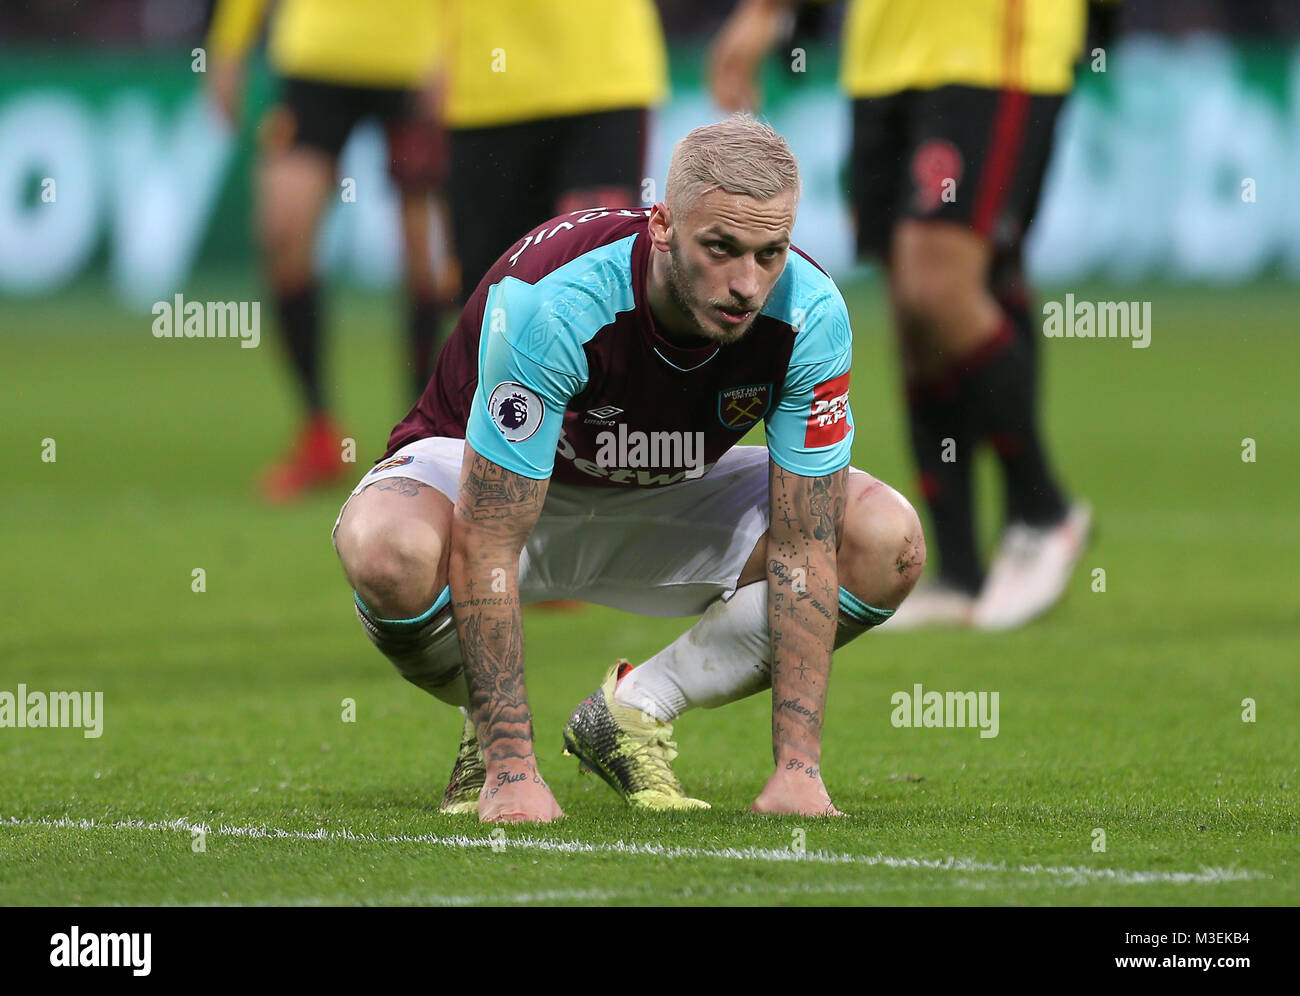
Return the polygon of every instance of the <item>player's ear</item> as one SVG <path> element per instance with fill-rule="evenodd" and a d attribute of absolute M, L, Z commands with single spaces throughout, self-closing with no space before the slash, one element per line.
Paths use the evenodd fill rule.
<path fill-rule="evenodd" d="M 672 220 L 670 212 L 665 202 L 657 202 L 652 206 L 649 222 L 649 231 L 654 248 L 660 251 L 668 251 L 670 247 Z"/>

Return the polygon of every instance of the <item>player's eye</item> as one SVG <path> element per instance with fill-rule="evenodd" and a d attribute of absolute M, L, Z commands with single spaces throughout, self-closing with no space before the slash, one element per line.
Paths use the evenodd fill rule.
<path fill-rule="evenodd" d="M 771 262 L 776 260 L 783 254 L 784 250 L 780 249 L 763 249 L 757 254 L 759 259 L 763 262 Z"/>
<path fill-rule="evenodd" d="M 708 248 L 711 253 L 718 257 L 729 255 L 729 246 L 725 243 L 718 241 L 708 243 Z"/>

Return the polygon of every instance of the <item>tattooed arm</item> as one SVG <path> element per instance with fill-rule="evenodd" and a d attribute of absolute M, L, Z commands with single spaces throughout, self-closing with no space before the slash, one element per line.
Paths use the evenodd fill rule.
<path fill-rule="evenodd" d="M 467 442 L 453 524 L 449 579 L 473 718 L 487 766 L 487 781 L 479 802 L 481 820 L 547 820 L 563 815 L 538 771 L 534 752 L 531 716 L 525 695 L 522 626 L 518 585 L 519 556 L 540 515 L 549 482 L 512 473 L 478 454 Z"/>
<path fill-rule="evenodd" d="M 818 815 L 836 813 L 820 777 L 822 730 L 838 609 L 837 546 L 843 527 L 847 469 L 822 477 L 803 477 L 770 462 L 771 523 L 767 543 L 768 616 L 771 637 L 773 706 L 772 730 L 775 771 L 754 807 L 756 811 Z"/>

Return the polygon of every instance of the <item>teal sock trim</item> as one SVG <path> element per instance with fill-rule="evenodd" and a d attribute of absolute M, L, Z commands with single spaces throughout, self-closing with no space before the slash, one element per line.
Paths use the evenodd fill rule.
<path fill-rule="evenodd" d="M 407 619 L 390 620 L 377 618 L 366 606 L 358 593 L 354 592 L 354 600 L 358 608 L 372 621 L 379 627 L 394 632 L 407 632 L 421 627 L 450 604 L 451 596 L 450 587 L 446 586 L 429 609 L 417 616 Z"/>
<path fill-rule="evenodd" d="M 839 611 L 858 624 L 866 626 L 873 626 L 881 624 L 892 616 L 896 610 L 877 608 L 869 605 L 861 600 L 844 588 L 840 586 L 838 601 Z"/>

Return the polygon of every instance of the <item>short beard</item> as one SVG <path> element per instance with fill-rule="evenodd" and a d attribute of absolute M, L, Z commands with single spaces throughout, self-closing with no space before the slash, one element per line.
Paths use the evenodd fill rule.
<path fill-rule="evenodd" d="M 669 253 L 669 262 L 666 285 L 669 297 L 674 307 L 689 323 L 691 335 L 715 344 L 727 345 L 740 341 L 752 328 L 755 320 L 752 316 L 749 324 L 738 334 L 734 336 L 713 331 L 701 325 L 685 292 L 687 282 L 682 273 L 678 245 L 675 239 L 670 242 Z"/>
<path fill-rule="evenodd" d="M 685 294 L 684 287 L 686 283 L 681 271 L 679 251 L 675 238 L 670 244 L 669 261 L 666 284 L 669 297 L 674 307 L 689 324 L 691 334 L 697 337 L 711 339 L 696 319 L 694 311 Z"/>

